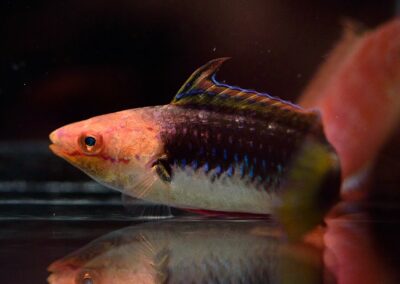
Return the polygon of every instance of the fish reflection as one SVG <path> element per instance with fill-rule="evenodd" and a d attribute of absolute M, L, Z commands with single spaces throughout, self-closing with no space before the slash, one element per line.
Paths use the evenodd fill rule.
<path fill-rule="evenodd" d="M 108 234 L 93 241 L 84 247 L 53 263 L 48 268 L 51 273 L 47 281 L 52 284 L 143 283 L 292 283 L 292 279 L 297 279 L 296 283 L 321 283 L 321 251 L 306 245 L 286 245 L 280 230 L 276 226 L 264 221 L 243 222 L 237 221 L 175 221 L 151 223 L 128 227 Z"/>
<path fill-rule="evenodd" d="M 366 204 L 357 202 L 355 203 L 340 203 L 340 209 L 342 214 L 334 217 L 326 218 L 327 228 L 323 238 L 324 240 L 324 265 L 331 274 L 335 276 L 337 283 L 344 284 L 362 283 L 367 284 L 383 283 L 388 284 L 400 283 L 399 268 L 399 263 L 389 256 L 386 248 L 390 246 L 390 250 L 396 250 L 397 246 L 398 238 L 394 238 L 390 241 L 382 242 L 381 239 L 390 239 L 393 235 L 394 229 L 399 225 L 398 221 L 389 223 L 387 216 L 380 216 L 379 219 L 369 213 L 370 208 L 365 209 Z M 393 214 L 393 210 L 386 210 L 388 214 Z"/>

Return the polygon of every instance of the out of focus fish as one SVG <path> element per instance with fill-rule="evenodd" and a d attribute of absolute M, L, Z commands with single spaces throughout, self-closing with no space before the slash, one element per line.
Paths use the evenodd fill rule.
<path fill-rule="evenodd" d="M 167 105 L 128 110 L 100 116 L 65 126 L 51 133 L 50 138 L 53 143 L 50 147 L 52 151 L 86 173 L 97 181 L 131 196 L 192 211 L 213 214 L 272 214 L 275 207 L 283 206 L 302 218 L 314 215 L 319 219 L 337 197 L 340 184 L 340 173 L 337 155 L 326 139 L 318 113 L 297 106 L 268 95 L 223 84 L 215 80 L 215 73 L 227 58 L 221 58 L 209 62 L 194 72 L 181 88 L 171 103 Z"/>
<path fill-rule="evenodd" d="M 376 159 L 381 149 L 398 128 L 400 124 L 400 18 L 398 17 L 374 30 L 363 30 L 353 23 L 347 23 L 343 37 L 332 52 L 304 93 L 299 104 L 308 108 L 315 108 L 321 111 L 324 128 L 328 139 L 336 149 L 340 158 L 343 177 L 342 195 L 347 198 L 357 198 L 365 196 L 367 185 Z"/>
<path fill-rule="evenodd" d="M 281 232 L 278 228 L 264 221 L 248 222 L 204 221 L 166 221 L 159 223 L 153 223 L 129 227 L 109 234 L 93 241 L 77 251 L 51 264 L 48 269 L 52 273 L 48 278 L 48 282 L 52 284 L 85 284 L 160 283 L 294 283 L 286 280 L 291 279 L 299 283 L 321 283 L 322 278 L 321 251 L 308 246 L 300 246 L 296 249 L 285 248 Z"/>
<path fill-rule="evenodd" d="M 341 202 L 338 207 L 342 214 L 333 218 L 328 218 L 325 220 L 327 225 L 326 232 L 323 237 L 325 246 L 324 255 L 324 261 L 326 268 L 335 276 L 337 283 L 344 284 L 363 283 L 367 284 L 384 283 L 390 284 L 399 283 L 399 264 L 391 261 L 393 258 L 387 256 L 388 251 L 396 251 L 397 241 L 395 230 L 387 227 L 395 227 L 399 225 L 398 220 L 389 222 L 382 218 L 376 219 L 365 211 L 366 206 L 362 203 L 349 203 Z M 375 228 L 380 228 L 378 235 L 374 235 Z M 382 228 L 382 224 L 389 224 L 386 228 Z M 390 249 L 384 249 L 387 245 Z M 394 214 L 391 209 L 390 215 Z"/>

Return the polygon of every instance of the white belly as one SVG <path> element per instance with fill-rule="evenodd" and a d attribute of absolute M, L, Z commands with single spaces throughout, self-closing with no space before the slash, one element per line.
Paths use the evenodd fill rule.
<path fill-rule="evenodd" d="M 255 186 L 236 175 L 228 177 L 226 173 L 222 175 L 213 182 L 211 180 L 212 171 L 207 175 L 200 171 L 194 172 L 189 166 L 184 170 L 177 168 L 173 169 L 174 177 L 171 183 L 169 198 L 169 205 L 182 208 L 198 209 L 219 211 L 236 212 L 243 212 L 259 214 L 271 214 L 274 206 L 279 202 L 279 198 L 276 193 L 267 192 L 263 189 L 257 189 Z"/>

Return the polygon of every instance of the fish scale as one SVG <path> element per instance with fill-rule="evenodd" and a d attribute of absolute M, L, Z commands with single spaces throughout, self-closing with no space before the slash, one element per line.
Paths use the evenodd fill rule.
<path fill-rule="evenodd" d="M 285 127 L 274 122 L 269 123 L 259 119 L 243 119 L 235 115 L 228 115 L 209 110 L 206 115 L 200 116 L 197 111 L 175 106 L 168 106 L 161 110 L 162 114 L 163 128 L 161 135 L 166 156 L 171 168 L 176 167 L 184 168 L 189 167 L 196 172 L 201 171 L 207 174 L 213 173 L 207 176 L 213 181 L 217 180 L 226 174 L 233 177 L 238 170 L 241 178 L 253 183 L 259 183 L 261 187 L 267 190 L 273 185 L 278 186 L 283 176 L 283 172 L 290 162 L 292 156 L 298 151 L 303 133 L 298 131 L 287 132 Z M 266 150 L 260 152 L 260 148 Z M 271 185 L 271 181 L 276 182 Z M 172 172 L 172 181 L 174 176 Z"/>

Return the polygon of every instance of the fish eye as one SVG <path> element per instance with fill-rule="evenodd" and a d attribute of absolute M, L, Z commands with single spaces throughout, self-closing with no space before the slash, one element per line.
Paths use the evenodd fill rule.
<path fill-rule="evenodd" d="M 75 282 L 77 284 L 95 284 L 99 282 L 95 280 L 97 277 L 95 272 L 90 270 L 83 270 L 78 274 L 76 279 Z"/>
<path fill-rule="evenodd" d="M 78 143 L 80 146 L 83 152 L 88 155 L 94 155 L 98 154 L 101 150 L 102 146 L 102 139 L 101 135 L 94 134 L 90 133 L 82 133 L 80 137 L 79 138 Z"/>
<path fill-rule="evenodd" d="M 87 146 L 92 147 L 96 144 L 96 140 L 95 138 L 91 136 L 86 136 L 88 137 L 85 137 L 84 141 Z"/>

